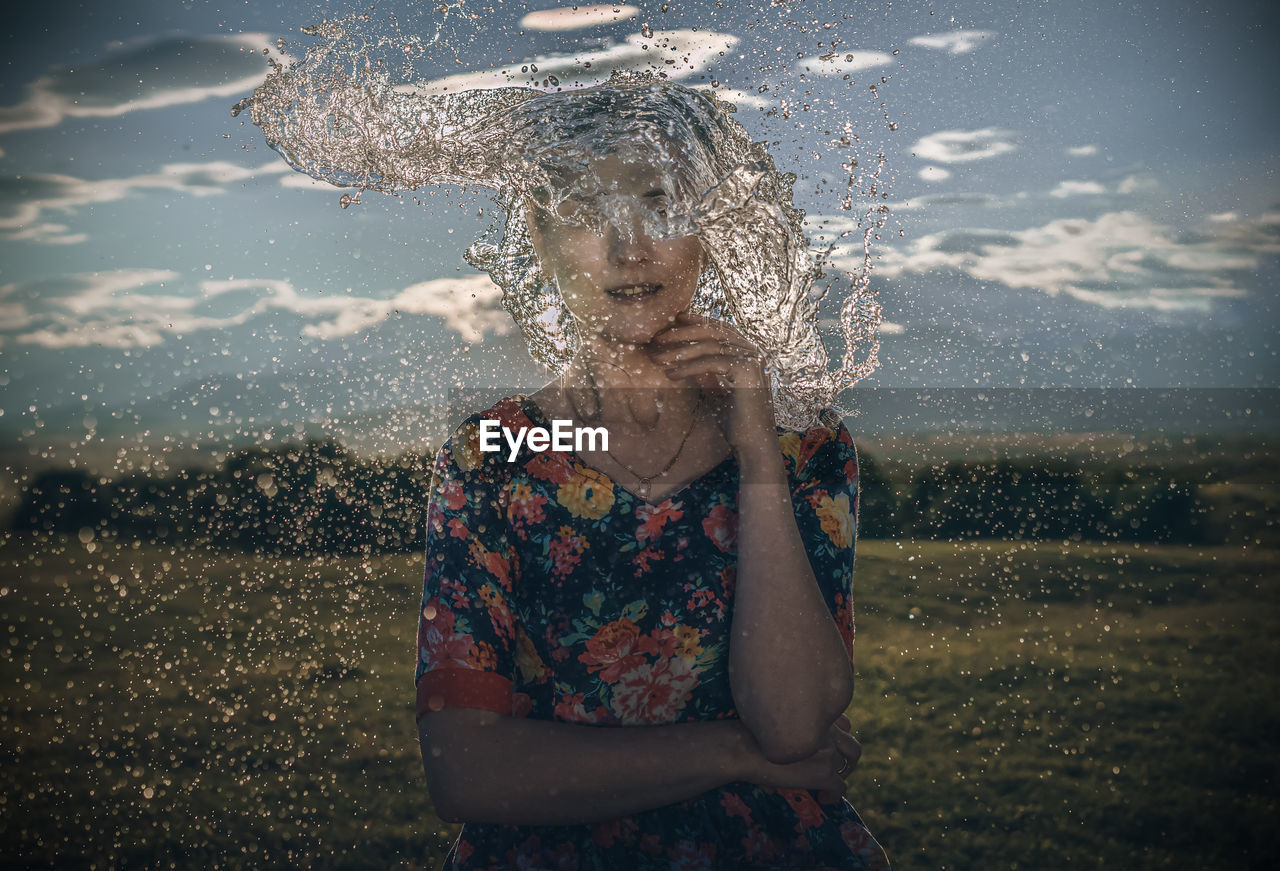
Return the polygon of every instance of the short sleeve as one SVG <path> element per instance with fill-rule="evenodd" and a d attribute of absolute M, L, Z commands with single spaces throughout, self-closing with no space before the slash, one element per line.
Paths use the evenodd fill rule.
<path fill-rule="evenodd" d="M 852 662 L 855 631 L 852 591 L 859 494 L 857 454 L 852 435 L 843 422 L 828 415 L 831 425 L 820 425 L 805 432 L 788 434 L 783 441 L 784 452 L 790 460 L 793 509 L 811 566 Z"/>
<path fill-rule="evenodd" d="M 427 512 L 425 575 L 417 637 L 416 698 L 417 717 L 447 707 L 479 708 L 509 715 L 512 711 L 517 627 L 511 606 L 511 594 L 519 568 L 516 550 L 508 542 L 503 469 L 505 462 L 500 453 L 479 451 L 479 414 L 467 419 L 439 451 L 434 465 Z"/>

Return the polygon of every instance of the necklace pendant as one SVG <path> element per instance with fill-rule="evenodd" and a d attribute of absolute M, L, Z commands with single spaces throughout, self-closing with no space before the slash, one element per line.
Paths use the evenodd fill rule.
<path fill-rule="evenodd" d="M 641 479 L 637 491 L 637 495 L 646 500 L 650 497 L 651 492 L 650 479 L 646 477 Z"/>

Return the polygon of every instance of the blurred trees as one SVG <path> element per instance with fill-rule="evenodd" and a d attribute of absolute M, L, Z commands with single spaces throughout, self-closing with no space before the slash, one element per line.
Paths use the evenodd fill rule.
<path fill-rule="evenodd" d="M 252 448 L 231 453 L 216 469 L 183 469 L 169 474 L 130 474 L 111 481 L 77 470 L 47 470 L 28 485 L 10 528 L 226 547 L 268 553 L 301 555 L 415 551 L 425 545 L 425 519 L 432 458 L 407 454 L 394 459 L 362 460 L 335 442 L 310 440 L 303 444 Z M 1225 523 L 1212 500 L 1203 499 L 1200 482 L 1209 476 L 1191 466 L 1078 468 L 1060 460 L 1034 457 L 990 462 L 956 462 L 913 470 L 892 480 L 872 456 L 859 451 L 858 536 L 864 538 L 912 537 L 948 540 L 970 538 L 1109 540 L 1216 543 L 1228 536 L 1228 528 L 1256 512 L 1239 513 Z"/>

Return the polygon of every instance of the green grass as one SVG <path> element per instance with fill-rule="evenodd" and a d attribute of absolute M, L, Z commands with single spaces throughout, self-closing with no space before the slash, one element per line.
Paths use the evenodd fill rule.
<path fill-rule="evenodd" d="M 1269 868 L 1277 863 L 1280 623 L 1269 565 L 1280 553 L 1261 549 L 1000 542 L 935 543 L 862 540 L 857 563 L 857 689 L 851 715 L 864 749 L 850 798 L 898 869 Z M 421 586 L 422 556 L 291 560 L 120 545 L 15 539 L 0 548 L 0 616 L 8 630 L 0 665 L 0 819 L 7 867 L 176 867 L 437 868 L 458 829 L 435 818 L 425 786 L 413 717 L 414 636 Z"/>

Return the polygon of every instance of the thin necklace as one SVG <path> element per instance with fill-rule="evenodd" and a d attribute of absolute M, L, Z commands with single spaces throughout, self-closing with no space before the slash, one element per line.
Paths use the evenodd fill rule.
<path fill-rule="evenodd" d="M 601 388 L 596 378 L 595 372 L 588 367 L 585 372 L 591 382 L 596 403 L 596 413 L 591 417 L 579 417 L 583 420 L 595 422 L 599 420 L 603 412 L 603 408 L 600 399 Z M 662 403 L 658 402 L 658 413 L 652 424 L 647 426 L 640 424 L 634 410 L 630 394 L 626 399 L 628 410 L 631 414 L 632 421 L 636 422 L 647 434 L 655 432 L 661 420 L 662 414 Z M 623 372 L 629 382 L 631 377 L 624 367 L 603 358 L 588 356 L 586 360 L 610 366 Z M 562 386 L 567 379 L 568 369 L 562 375 Z M 567 386 L 563 386 L 564 393 L 568 396 Z M 575 404 L 575 413 L 579 412 Z"/>
<path fill-rule="evenodd" d="M 635 494 L 647 502 L 652 492 L 651 484 L 654 479 L 664 477 L 673 466 L 680 455 L 697 422 L 697 417 L 702 405 L 702 395 L 700 390 L 692 415 L 689 427 L 675 453 L 660 472 L 648 475 L 643 475 L 616 457 L 605 447 L 604 451 L 608 457 L 640 481 Z M 570 392 L 562 379 L 562 389 L 574 412 L 580 419 L 587 420 L 581 414 Z"/>

